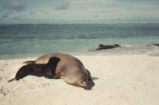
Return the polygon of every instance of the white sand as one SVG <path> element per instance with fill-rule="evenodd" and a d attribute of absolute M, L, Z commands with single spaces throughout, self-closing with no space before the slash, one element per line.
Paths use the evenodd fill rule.
<path fill-rule="evenodd" d="M 75 87 L 67 84 L 62 80 L 48 79 L 40 77 L 29 76 L 21 80 L 8 83 L 7 81 L 15 76 L 18 69 L 23 65 L 22 62 L 29 59 L 4 60 L 0 60 L 0 105 L 159 105 L 159 57 L 148 56 L 144 55 L 136 55 L 130 56 L 77 56 L 84 64 L 86 68 L 88 68 L 92 75 L 100 79 L 94 81 L 95 85 L 92 90 L 87 91 L 81 88 Z"/>

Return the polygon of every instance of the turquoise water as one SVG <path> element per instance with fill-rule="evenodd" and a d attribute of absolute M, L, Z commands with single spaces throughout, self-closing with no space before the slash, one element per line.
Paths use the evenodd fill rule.
<path fill-rule="evenodd" d="M 41 55 L 46 53 L 57 52 L 62 52 L 71 54 L 76 55 L 116 55 L 123 54 L 121 55 L 134 54 L 146 54 L 157 53 L 159 52 L 159 48 L 158 48 L 147 46 L 148 45 L 156 43 L 159 43 L 159 24 L 152 24 L 148 23 L 150 24 L 71 24 L 49 25 L 48 24 L 34 25 L 29 24 L 23 25 L 0 25 L 0 59 L 22 58 L 29 57 L 33 57 Z M 122 47 L 121 48 L 111 49 L 112 50 L 95 51 L 95 50 L 98 46 L 100 43 L 107 44 L 109 44 L 108 45 L 117 43 L 121 45 Z"/>

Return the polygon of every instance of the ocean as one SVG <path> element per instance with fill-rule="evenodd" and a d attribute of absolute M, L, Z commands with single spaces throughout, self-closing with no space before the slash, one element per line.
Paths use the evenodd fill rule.
<path fill-rule="evenodd" d="M 148 46 L 152 44 L 159 43 L 159 23 L 144 23 L 140 24 L 134 23 L 127 23 L 123 24 L 16 24 L 0 25 L 0 59 L 13 59 L 17 58 L 36 57 L 48 53 L 57 52 L 61 52 L 70 54 L 75 55 L 124 55 L 155 54 L 159 53 L 159 48 L 152 46 Z M 99 44 L 103 44 L 107 45 L 118 44 L 122 46 L 119 48 L 111 49 L 107 50 L 95 51 Z"/>

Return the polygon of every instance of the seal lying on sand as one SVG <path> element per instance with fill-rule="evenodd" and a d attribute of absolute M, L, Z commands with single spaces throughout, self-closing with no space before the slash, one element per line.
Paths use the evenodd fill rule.
<path fill-rule="evenodd" d="M 97 79 L 95 78 L 96 77 L 92 78 L 90 72 L 87 70 L 85 68 L 81 61 L 74 57 L 73 56 L 61 53 L 49 53 L 51 54 L 47 54 L 42 56 L 38 58 L 34 61 L 27 61 L 24 63 L 31 64 L 29 63 L 42 64 L 46 64 L 48 61 L 50 57 L 55 57 L 60 58 L 60 62 L 58 64 L 56 68 L 55 74 L 55 78 L 59 78 L 63 79 L 66 83 L 76 86 L 85 88 L 86 89 L 91 89 L 94 84 L 92 80 L 93 79 Z"/>
<path fill-rule="evenodd" d="M 118 44 L 111 45 L 107 45 L 99 44 L 98 48 L 95 50 L 97 50 L 110 49 L 120 47 L 120 45 Z"/>
<path fill-rule="evenodd" d="M 19 70 L 16 74 L 15 78 L 12 79 L 7 82 L 10 82 L 14 80 L 18 80 L 23 78 L 28 75 L 32 75 L 39 76 L 39 77 L 43 76 L 47 78 L 54 78 L 56 67 L 58 63 L 60 60 L 60 59 L 56 57 L 52 57 L 48 60 L 50 61 L 46 64 L 38 64 L 32 63 L 25 65 L 19 69 Z"/>

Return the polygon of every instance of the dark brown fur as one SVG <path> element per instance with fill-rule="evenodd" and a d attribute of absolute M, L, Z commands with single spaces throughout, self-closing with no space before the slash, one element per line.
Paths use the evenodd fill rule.
<path fill-rule="evenodd" d="M 56 57 L 52 57 L 48 60 L 50 61 L 46 64 L 37 64 L 33 63 L 33 62 L 23 66 L 23 67 L 20 68 L 16 74 L 15 79 L 17 80 L 24 78 L 26 76 L 30 75 L 39 76 L 39 77 L 43 76 L 47 78 L 54 78 L 55 74 L 56 67 L 58 63 L 60 60 L 60 59 Z M 10 81 L 15 80 L 13 79 L 12 79 L 7 82 L 12 82 Z"/>

